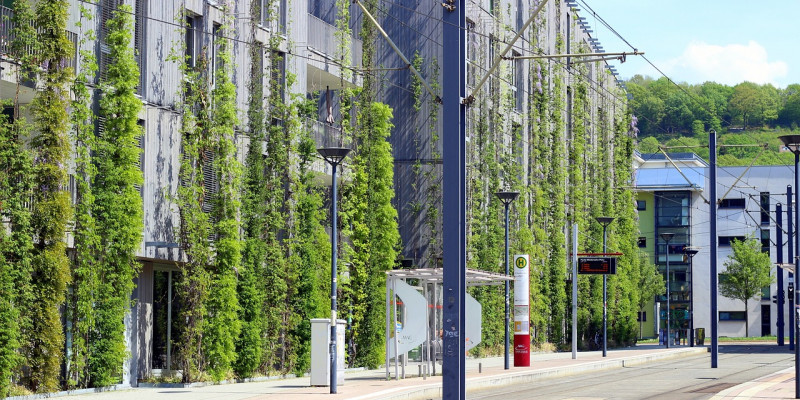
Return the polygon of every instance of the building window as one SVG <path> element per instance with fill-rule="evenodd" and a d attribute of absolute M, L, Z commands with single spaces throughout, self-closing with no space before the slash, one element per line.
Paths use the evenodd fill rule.
<path fill-rule="evenodd" d="M 278 91 L 277 95 L 278 95 L 280 99 L 284 99 L 286 72 L 286 66 L 285 53 L 277 51 L 272 51 L 272 60 L 271 81 L 274 89 Z"/>
<path fill-rule="evenodd" d="M 258 25 L 263 26 L 261 27 L 266 27 L 268 16 L 269 15 L 268 8 L 269 0 L 255 0 L 256 4 L 256 15 L 254 15 L 254 19 Z"/>
<path fill-rule="evenodd" d="M 658 227 L 689 227 L 690 196 L 688 192 L 682 191 L 680 192 L 656 192 L 656 221 Z"/>
<path fill-rule="evenodd" d="M 145 39 L 146 35 L 145 31 L 146 27 L 146 7 L 147 1 L 143 0 L 135 0 L 135 21 L 134 44 L 136 61 L 139 67 L 140 78 L 139 79 L 139 84 L 137 88 L 137 93 L 144 96 L 144 91 L 146 79 L 145 68 L 145 56 L 146 52 L 145 43 L 146 43 Z"/>
<path fill-rule="evenodd" d="M 721 246 L 731 246 L 732 241 L 735 240 L 743 241 L 746 239 L 745 236 L 719 236 L 718 239 L 718 245 Z"/>
<path fill-rule="evenodd" d="M 196 15 L 186 17 L 185 43 L 186 45 L 185 49 L 186 63 L 189 68 L 196 68 L 202 45 L 202 27 L 203 25 L 202 16 Z"/>
<path fill-rule="evenodd" d="M 637 211 L 646 211 L 646 201 L 644 200 L 636 200 L 636 203 Z"/>
<path fill-rule="evenodd" d="M 213 53 L 212 60 L 214 64 L 213 69 L 215 75 L 211 77 L 213 81 L 217 72 L 221 71 L 224 67 L 221 57 L 221 44 L 222 37 L 221 24 L 213 23 L 212 30 L 212 39 L 213 43 L 211 44 Z"/>
<path fill-rule="evenodd" d="M 733 198 L 731 199 L 727 198 L 721 200 L 720 203 L 719 208 L 724 209 L 745 209 L 745 198 Z"/>
<path fill-rule="evenodd" d="M 287 30 L 287 11 L 288 7 L 287 0 L 280 0 L 278 7 L 279 7 L 278 12 L 278 32 L 282 34 L 286 34 Z"/>
<path fill-rule="evenodd" d="M 523 75 L 524 65 L 523 60 L 516 59 L 513 60 L 514 66 L 514 70 L 511 75 L 512 79 L 512 90 L 515 92 L 513 98 L 515 110 L 520 112 L 523 110 L 524 96 Z M 512 55 L 516 57 L 522 55 L 513 51 Z"/>
<path fill-rule="evenodd" d="M 770 225 L 770 215 L 769 217 L 770 209 L 770 196 L 769 192 L 760 192 L 760 219 L 761 225 Z"/>
<path fill-rule="evenodd" d="M 476 83 L 476 74 L 478 69 L 476 67 L 476 48 L 478 41 L 477 34 L 475 31 L 476 26 L 475 22 L 469 19 L 466 19 L 467 36 L 466 53 L 467 74 L 466 77 L 467 86 L 473 88 Z"/>
<path fill-rule="evenodd" d="M 761 250 L 763 253 L 770 254 L 771 241 L 770 238 L 770 230 L 768 229 L 763 229 L 762 228 L 760 237 L 762 249 Z"/>
<path fill-rule="evenodd" d="M 173 370 L 178 369 L 178 362 L 174 358 L 174 348 L 176 339 L 180 337 L 182 330 L 182 326 L 179 314 L 181 306 L 177 294 L 176 286 L 178 286 L 182 276 L 177 271 L 156 269 L 153 272 L 153 318 L 152 331 L 153 337 L 152 352 L 152 368 L 159 370 Z"/>
<path fill-rule="evenodd" d="M 637 243 L 639 248 L 646 248 L 647 246 L 647 241 L 646 237 L 639 237 Z"/>
<path fill-rule="evenodd" d="M 742 311 L 719 311 L 719 321 L 746 321 L 746 312 Z"/>
<path fill-rule="evenodd" d="M 645 311 L 641 311 L 637 313 L 637 322 L 647 322 L 647 314 Z"/>

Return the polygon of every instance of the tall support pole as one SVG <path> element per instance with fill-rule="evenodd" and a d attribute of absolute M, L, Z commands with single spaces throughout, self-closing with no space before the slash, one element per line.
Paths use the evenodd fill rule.
<path fill-rule="evenodd" d="M 709 256 L 710 260 L 710 303 L 711 341 L 711 368 L 718 368 L 718 326 L 717 293 L 718 289 L 717 254 L 718 250 L 717 227 L 717 170 L 716 165 L 717 161 L 716 146 L 717 139 L 715 130 L 711 130 L 709 134 L 709 159 L 710 163 L 709 170 L 710 236 L 710 252 Z"/>
<path fill-rule="evenodd" d="M 670 316 L 671 312 L 670 301 L 670 274 L 669 251 L 670 253 L 669 243 L 674 236 L 674 233 L 661 233 L 661 237 L 666 243 L 666 249 L 665 253 L 666 259 L 666 324 L 666 336 L 665 340 L 667 349 L 671 348 L 670 347 L 671 331 Z"/>
<path fill-rule="evenodd" d="M 577 280 L 578 278 L 577 270 L 578 254 L 578 224 L 574 224 L 573 227 L 572 254 L 573 252 L 572 265 L 572 359 L 577 359 L 577 345 L 578 331 L 577 314 L 578 300 L 577 296 L 578 284 Z"/>
<path fill-rule="evenodd" d="M 387 278 L 385 286 L 385 335 L 386 339 L 385 346 L 385 357 L 386 361 L 385 366 L 385 379 L 388 381 L 390 378 L 390 367 L 389 362 L 391 358 L 390 347 L 390 342 L 389 338 L 391 333 L 391 325 L 390 294 L 391 293 L 390 286 L 391 278 Z"/>
<path fill-rule="evenodd" d="M 505 286 L 505 321 L 504 362 L 504 369 L 508 370 L 510 368 L 509 361 L 509 287 L 510 283 L 506 279 Z M 505 206 L 505 274 L 507 278 L 509 274 L 509 231 L 508 227 L 509 223 L 509 207 L 510 203 L 506 203 Z"/>
<path fill-rule="evenodd" d="M 603 273 L 603 335 L 602 356 L 607 357 L 607 275 Z M 607 253 L 607 226 L 616 218 L 612 217 L 599 216 L 594 219 L 603 226 L 603 253 Z"/>
<path fill-rule="evenodd" d="M 794 249 L 792 245 L 794 233 L 793 225 L 793 205 L 792 186 L 788 184 L 787 189 L 787 236 L 788 244 L 787 249 L 788 261 L 792 261 L 794 256 Z M 789 297 L 789 344 L 790 350 L 795 350 L 795 315 L 794 306 L 795 302 L 793 297 Z M 794 274 L 789 272 L 788 276 L 789 284 L 794 286 Z"/>
<path fill-rule="evenodd" d="M 607 275 L 603 273 L 603 341 L 602 356 L 605 357 L 607 356 Z M 603 253 L 607 252 L 606 230 L 606 226 L 604 224 L 603 229 Z"/>
<path fill-rule="evenodd" d="M 684 246 L 683 252 L 689 259 L 689 289 L 690 287 L 689 296 L 689 339 L 690 347 L 695 347 L 694 325 L 693 310 L 694 312 L 693 294 L 694 290 L 693 283 L 694 282 L 693 275 L 693 257 L 698 253 L 698 249 Z"/>
<path fill-rule="evenodd" d="M 519 192 L 515 191 L 499 191 L 494 194 L 503 203 L 505 214 L 505 274 L 507 278 L 509 275 L 509 208 L 511 203 L 519 196 Z M 510 281 L 505 281 L 505 325 L 504 362 L 504 366 L 506 370 L 510 368 L 509 357 L 509 324 L 510 320 L 509 309 L 509 289 Z"/>
<path fill-rule="evenodd" d="M 337 394 L 337 374 L 338 370 L 337 361 L 337 260 L 338 256 L 337 247 L 337 223 L 338 219 L 337 212 L 337 174 L 338 164 L 332 164 L 332 212 L 331 257 L 331 323 L 330 360 L 330 394 Z"/>
<path fill-rule="evenodd" d="M 795 157 L 795 186 L 798 190 L 795 191 L 794 204 L 796 207 L 800 202 L 800 171 L 797 169 L 800 168 L 800 148 L 795 147 L 793 150 Z M 800 271 L 800 232 L 795 232 L 794 237 L 795 241 L 794 246 L 795 251 L 794 254 L 796 258 L 792 259 L 795 265 L 795 271 Z M 800 345 L 795 345 L 795 370 L 796 378 L 800 373 Z M 800 316 L 796 315 L 797 309 L 790 310 L 795 317 L 795 323 L 793 327 L 795 334 L 795 338 L 800 338 L 800 324 L 797 323 Z M 794 228 L 797 229 L 800 227 L 800 208 L 794 214 Z M 795 398 L 800 398 L 800 379 L 795 379 Z M 795 306 L 800 305 L 800 291 L 795 290 Z"/>
<path fill-rule="evenodd" d="M 800 206 L 800 135 L 785 135 L 778 137 L 784 144 L 795 156 L 794 181 L 795 190 L 793 202 L 790 194 L 790 188 L 787 188 L 787 195 L 789 199 L 787 210 L 791 213 L 793 206 L 796 207 Z M 800 232 L 797 231 L 800 226 L 800 208 L 794 210 L 794 229 L 792 229 L 792 219 L 790 213 L 788 217 L 790 225 L 789 232 L 790 237 L 789 242 L 789 261 L 794 264 L 794 269 L 796 274 L 800 268 Z M 796 307 L 800 305 L 800 291 L 794 290 L 794 297 L 795 307 L 790 306 L 790 313 L 794 318 L 791 324 L 796 340 L 800 340 L 800 316 Z M 795 376 L 800 378 L 800 343 L 795 343 Z M 800 379 L 795 379 L 795 398 L 800 398 Z M 794 235 L 794 245 L 792 245 L 792 232 Z"/>
<path fill-rule="evenodd" d="M 776 296 L 777 304 L 777 346 L 784 346 L 785 333 L 784 308 L 785 297 L 784 286 L 784 269 L 776 266 L 777 282 L 777 292 Z M 783 251 L 782 204 L 778 203 L 776 206 L 776 215 L 775 219 L 776 223 L 776 260 L 777 264 L 784 264 Z"/>
<path fill-rule="evenodd" d="M 443 287 L 443 363 L 442 396 L 444 400 L 465 400 L 465 343 L 463 335 L 465 327 L 466 219 L 465 215 L 466 199 L 466 167 L 465 150 L 466 136 L 465 127 L 466 107 L 462 101 L 466 95 L 465 76 L 466 72 L 465 55 L 465 0 L 445 0 L 451 7 L 442 7 L 442 39 L 443 49 L 442 108 L 443 118 L 448 122 L 443 125 L 442 143 L 443 155 L 443 259 L 444 266 Z"/>
<path fill-rule="evenodd" d="M 318 152 L 332 168 L 332 190 L 331 213 L 331 294 L 330 351 L 330 394 L 337 394 L 338 363 L 337 344 L 337 284 L 338 234 L 337 230 L 338 226 L 337 202 L 338 198 L 337 171 L 338 167 L 350 151 L 350 149 L 341 147 L 332 147 L 328 148 L 319 148 Z"/>

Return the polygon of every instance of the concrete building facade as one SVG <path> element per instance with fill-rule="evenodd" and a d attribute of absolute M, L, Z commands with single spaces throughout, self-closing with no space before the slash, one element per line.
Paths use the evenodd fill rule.
<path fill-rule="evenodd" d="M 67 32 L 77 49 L 71 64 L 79 70 L 78 50 L 94 51 L 100 67 L 99 84 L 108 61 L 102 26 L 121 2 L 131 6 L 135 19 L 134 46 L 141 74 L 139 95 L 144 106 L 139 118 L 144 134 L 140 143 L 142 153 L 144 228 L 137 256 L 142 265 L 133 295 L 133 306 L 126 322 L 130 360 L 125 366 L 124 384 L 136 385 L 141 380 L 174 368 L 171 353 L 175 340 L 169 329 L 173 324 L 174 283 L 184 258 L 176 231 L 180 221 L 175 205 L 170 200 L 179 188 L 181 113 L 179 91 L 182 75 L 171 54 L 194 60 L 206 53 L 213 61 L 214 39 L 223 23 L 231 23 L 234 64 L 232 79 L 237 88 L 239 126 L 235 126 L 239 158 L 243 160 L 249 141 L 246 130 L 251 65 L 255 64 L 266 70 L 297 77 L 293 87 L 285 87 L 287 102 L 293 92 L 315 100 L 319 106 L 319 119 L 304 121 L 304 128 L 313 131 L 318 146 L 331 145 L 338 139 L 337 124 L 347 123 L 339 113 L 338 90 L 359 85 L 365 73 L 373 73 L 379 85 L 377 99 L 393 107 L 395 128 L 390 139 L 395 157 L 395 206 L 399 214 L 403 258 L 418 266 L 434 266 L 441 257 L 441 220 L 427 221 L 422 205 L 440 209 L 441 196 L 434 189 L 441 180 L 441 146 L 436 137 L 448 119 L 424 90 L 416 107 L 411 73 L 385 39 L 379 37 L 374 44 L 379 71 L 366 71 L 361 67 L 362 44 L 358 32 L 365 17 L 356 4 L 349 3 L 351 37 L 348 53 L 339 50 L 337 20 L 341 14 L 334 0 L 242 0 L 229 2 L 228 16 L 219 0 L 102 0 L 95 2 L 70 0 Z M 528 166 L 533 125 L 548 123 L 529 118 L 535 91 L 541 91 L 541 74 L 560 76 L 563 98 L 571 97 L 571 86 L 580 79 L 588 83 L 587 138 L 595 144 L 602 139 L 602 132 L 611 130 L 626 112 L 624 91 L 604 60 L 573 67 L 556 60 L 542 62 L 518 59 L 502 63 L 498 73 L 487 82 L 486 95 L 470 111 L 468 136 L 474 135 L 479 113 L 504 116 L 487 128 L 504 132 L 523 132 L 517 140 L 509 133 L 502 135 L 504 147 L 521 146 L 519 164 Z M 377 17 L 389 36 L 410 60 L 416 53 L 421 61 L 418 68 L 433 87 L 447 71 L 442 69 L 440 2 L 398 2 L 385 0 Z M 467 28 L 468 86 L 472 89 L 496 59 L 496 52 L 515 35 L 538 3 L 507 0 L 466 1 L 468 24 Z M 508 56 L 589 52 L 599 47 L 574 2 L 551 0 Z M 12 2 L 2 1 L 0 39 L 0 99 L 14 99 L 17 91 L 16 62 L 8 54 Z M 35 94 L 35 87 L 22 85 L 17 106 L 24 110 Z M 259 59 L 250 59 L 250 45 L 264 46 Z M 324 179 L 330 170 L 320 159 L 314 166 Z M 269 65 L 273 51 L 281 54 L 284 65 Z M 88 29 L 98 33 L 97 40 L 85 40 Z M 527 182 L 538 172 L 526 169 L 523 180 Z M 81 8 L 86 8 L 93 19 L 81 19 Z M 330 114 L 337 123 L 325 124 Z M 702 263 L 703 255 L 699 253 L 696 264 Z M 566 107 L 560 111 L 568 121 Z M 420 175 L 419 168 L 432 172 Z M 567 148 L 570 142 L 555 144 Z"/>

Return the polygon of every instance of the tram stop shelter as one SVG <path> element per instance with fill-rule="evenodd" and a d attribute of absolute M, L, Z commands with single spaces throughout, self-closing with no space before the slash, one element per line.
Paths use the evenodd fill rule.
<path fill-rule="evenodd" d="M 386 378 L 390 379 L 390 361 L 394 361 L 394 370 L 395 380 L 405 376 L 405 368 L 408 363 L 409 352 L 417 352 L 416 360 L 420 360 L 423 376 L 436 375 L 436 362 L 441 360 L 442 297 L 443 268 L 421 268 L 419 269 L 399 269 L 387 271 L 386 292 Z M 466 350 L 473 348 L 481 342 L 482 306 L 467 293 L 465 298 L 466 310 L 465 332 Z M 498 273 L 467 269 L 466 274 L 466 286 L 480 286 L 501 285 L 508 281 L 513 281 L 513 277 Z"/>

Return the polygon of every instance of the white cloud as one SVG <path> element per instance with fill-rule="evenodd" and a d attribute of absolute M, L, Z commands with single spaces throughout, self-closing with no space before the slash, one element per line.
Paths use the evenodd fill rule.
<path fill-rule="evenodd" d="M 762 84 L 769 83 L 775 85 L 778 79 L 786 76 L 788 72 L 788 64 L 782 61 L 769 62 L 766 49 L 755 41 L 749 41 L 747 45 L 733 44 L 722 46 L 693 41 L 687 47 L 682 55 L 665 63 L 665 72 L 680 81 L 686 81 L 690 83 L 701 83 L 705 81 L 713 81 L 724 84 L 733 85 L 746 81 Z"/>

